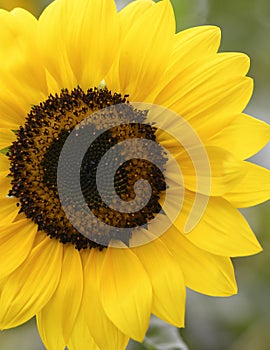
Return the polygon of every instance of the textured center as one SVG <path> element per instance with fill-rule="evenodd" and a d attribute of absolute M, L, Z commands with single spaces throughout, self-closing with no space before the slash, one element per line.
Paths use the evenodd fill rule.
<path fill-rule="evenodd" d="M 101 249 L 107 246 L 111 239 L 121 240 L 128 245 L 134 229 L 149 222 L 161 211 L 160 201 L 160 194 L 166 190 L 165 180 L 162 172 L 165 168 L 166 162 L 166 156 L 161 148 L 158 152 L 135 140 L 150 140 L 156 143 L 156 127 L 146 124 L 147 111 L 137 111 L 119 94 L 113 94 L 106 89 L 90 89 L 86 92 L 78 88 L 70 92 L 64 89 L 60 95 L 50 96 L 45 102 L 33 107 L 27 118 L 25 125 L 18 130 L 17 139 L 10 148 L 9 157 L 11 162 L 10 173 L 12 180 L 12 189 L 8 195 L 19 198 L 20 206 L 20 211 L 30 218 L 38 225 L 38 229 L 59 240 L 63 243 L 73 243 L 78 250 L 96 247 Z M 67 139 L 73 130 L 90 115 L 103 109 L 102 118 L 92 120 L 87 126 L 88 132 L 99 135 L 89 147 L 83 158 L 80 170 L 80 190 L 88 208 L 98 220 L 86 220 L 85 215 L 80 210 L 76 210 L 75 217 L 72 221 L 77 221 L 91 232 L 91 239 L 82 234 L 79 230 L 72 225 L 66 214 L 69 206 L 74 208 L 80 200 L 76 195 L 69 199 L 67 208 L 63 209 L 59 196 L 57 185 L 57 172 L 60 154 Z M 110 159 L 110 163 L 116 166 L 117 170 L 114 175 L 114 190 L 121 200 L 127 202 L 133 201 L 137 197 L 143 198 L 145 194 L 143 190 L 134 192 L 134 188 L 138 180 L 147 180 L 152 190 L 151 197 L 144 207 L 131 213 L 113 209 L 103 199 L 98 190 L 97 183 L 97 169 L 100 162 L 106 152 L 116 145 L 128 139 L 133 139 L 141 158 L 131 158 L 119 165 L 118 157 Z M 107 112 L 106 107 L 124 103 L 126 107 L 121 113 Z M 106 188 L 106 166 L 102 178 L 106 195 L 109 199 L 113 195 Z M 117 126 L 108 129 L 107 125 L 110 120 L 115 120 Z M 66 164 L 65 171 L 68 177 L 72 164 Z M 101 229 L 98 222 L 106 223 L 106 229 Z M 127 146 L 122 152 L 127 155 L 131 152 Z M 78 129 L 77 140 L 83 140 Z M 161 169 L 156 168 L 155 163 L 162 164 Z M 127 228 L 124 234 L 119 228 Z M 103 244 L 99 244 L 101 235 Z M 149 156 L 153 162 L 148 161 Z"/>

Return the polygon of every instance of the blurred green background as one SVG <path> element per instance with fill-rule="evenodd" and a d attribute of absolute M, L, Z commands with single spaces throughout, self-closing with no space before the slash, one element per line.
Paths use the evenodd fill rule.
<path fill-rule="evenodd" d="M 244 212 L 264 248 L 264 252 L 256 256 L 235 259 L 236 274 L 239 287 L 239 294 L 229 298 L 212 298 L 189 291 L 187 305 L 186 328 L 180 332 L 190 350 L 270 350 L 270 344 L 270 230 L 270 204 L 266 203 L 246 210 Z M 213 24 L 222 28 L 222 40 L 221 51 L 239 51 L 247 53 L 251 58 L 252 65 L 249 75 L 255 79 L 255 89 L 253 97 L 246 112 L 270 123 L 270 0 L 172 0 L 177 20 L 177 31 L 193 26 L 205 24 Z M 0 350 L 40 350 L 44 349 L 35 328 L 34 320 L 13 330 L 4 331 L 0 333 Z M 38 16 L 42 10 L 50 1 L 12 0 L 0 0 L 0 6 L 9 10 L 17 6 L 23 7 L 30 10 Z M 254 157 L 252 161 L 270 168 L 270 146 L 266 146 L 264 150 Z M 119 0 L 117 4 L 119 9 L 131 1 Z"/>

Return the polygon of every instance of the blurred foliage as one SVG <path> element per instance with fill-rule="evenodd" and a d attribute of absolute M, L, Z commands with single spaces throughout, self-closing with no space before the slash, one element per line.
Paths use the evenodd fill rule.
<path fill-rule="evenodd" d="M 37 17 L 38 17 L 46 5 L 50 3 L 52 1 L 50 0 L 0 0 L 0 8 L 2 8 L 10 11 L 11 10 L 17 7 L 20 7 L 26 9 L 32 13 Z"/>
<path fill-rule="evenodd" d="M 34 320 L 32 320 L 27 323 L 17 328 L 3 331 L 0 334 L 0 349 L 3 350 L 45 350 L 42 344 L 38 333 L 35 324 Z"/>
<path fill-rule="evenodd" d="M 218 25 L 222 28 L 223 34 L 222 48 L 238 51 L 247 52 L 251 58 L 252 62 L 251 70 L 251 74 L 255 77 L 258 84 L 270 83 L 270 66 L 269 62 L 270 44 L 269 38 L 270 28 L 270 2 L 267 0 L 223 1 L 209 0 L 209 6 L 210 10 L 207 20 Z"/>
<path fill-rule="evenodd" d="M 189 350 L 183 342 L 177 329 L 169 324 L 162 321 L 156 317 L 152 316 L 149 328 L 143 344 L 130 340 L 127 350 Z"/>
<path fill-rule="evenodd" d="M 191 350 L 270 350 L 270 309 L 268 305 L 270 290 L 270 222 L 269 218 L 270 204 L 266 203 L 243 211 L 260 240 L 265 252 L 253 257 L 239 258 L 234 260 L 239 288 L 239 294 L 230 298 L 212 298 L 188 291 L 186 328 L 180 332 Z M 198 25 L 211 24 L 221 27 L 222 31 L 222 38 L 221 51 L 239 51 L 247 53 L 251 58 L 251 68 L 250 75 L 255 79 L 255 92 L 247 112 L 254 115 L 263 120 L 270 121 L 270 66 L 269 62 L 270 52 L 270 0 L 171 0 L 177 17 L 177 29 L 179 30 Z M 0 339 L 0 350 L 43 350 L 33 321 L 16 329 L 2 332 Z M 0 7 L 8 9 L 18 6 L 24 7 L 32 11 L 37 17 L 40 13 L 42 8 L 50 1 L 10 0 L 0 0 Z M 256 162 L 270 167 L 270 149 L 268 145 L 258 156 L 252 159 Z M 118 0 L 117 4 L 119 9 L 131 1 Z M 137 345 L 137 349 L 144 349 L 143 345 Z"/>

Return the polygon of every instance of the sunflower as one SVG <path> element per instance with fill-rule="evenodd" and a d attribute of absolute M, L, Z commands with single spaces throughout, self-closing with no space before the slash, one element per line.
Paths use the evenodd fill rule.
<path fill-rule="evenodd" d="M 170 1 L 136 0 L 118 13 L 113 0 L 55 0 L 44 11 L 38 20 L 27 11 L 17 8 L 10 12 L 1 10 L 0 73 L 0 196 L 0 250 L 2 264 L 0 270 L 0 329 L 6 329 L 18 326 L 36 315 L 39 333 L 47 349 L 126 349 L 129 337 L 142 342 L 152 313 L 177 327 L 184 327 L 185 297 L 186 287 L 211 296 L 228 296 L 236 293 L 237 289 L 231 257 L 253 255 L 262 249 L 248 224 L 237 208 L 252 206 L 267 200 L 270 194 L 270 174 L 268 170 L 246 161 L 270 140 L 270 127 L 243 112 L 252 94 L 253 86 L 252 79 L 246 76 L 250 64 L 247 56 L 240 53 L 217 53 L 220 42 L 220 29 L 213 26 L 201 26 L 175 33 L 175 19 Z M 100 198 L 96 185 L 97 167 L 107 152 L 125 140 L 134 141 L 122 150 L 126 160 L 116 167 L 116 158 L 110 158 L 116 170 L 113 183 L 121 202 L 134 202 L 138 193 L 145 200 L 145 189 L 134 190 L 137 179 L 147 180 L 152 189 L 151 198 L 143 209 L 127 212 L 113 209 Z M 77 167 L 76 156 L 69 158 L 62 153 L 69 141 L 79 140 L 81 147 L 85 147 L 84 130 L 97 136 L 80 161 L 79 188 L 69 191 L 73 170 Z M 88 213 L 82 212 L 81 197 L 87 205 Z M 134 149 L 140 153 L 139 158 L 132 154 Z M 63 181 L 58 181 L 62 169 Z M 106 173 L 107 162 L 101 170 Z"/>

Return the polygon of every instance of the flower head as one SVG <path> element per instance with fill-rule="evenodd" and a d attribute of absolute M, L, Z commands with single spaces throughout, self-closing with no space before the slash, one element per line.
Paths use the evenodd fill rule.
<path fill-rule="evenodd" d="M 0 83 L 0 147 L 3 151 L 0 155 L 0 251 L 2 258 L 0 269 L 0 328 L 5 329 L 18 326 L 36 315 L 39 332 L 47 349 L 125 349 L 129 338 L 141 341 L 147 329 L 151 313 L 178 327 L 184 327 L 185 287 L 213 296 L 227 296 L 238 292 L 230 257 L 250 255 L 259 252 L 261 248 L 247 222 L 237 209 L 257 204 L 270 198 L 270 172 L 245 160 L 262 148 L 270 138 L 269 126 L 243 113 L 253 91 L 252 79 L 246 76 L 249 66 L 249 57 L 240 53 L 218 53 L 221 30 L 212 26 L 202 26 L 175 33 L 175 19 L 170 1 L 136 0 L 118 13 L 113 0 L 56 0 L 47 7 L 38 20 L 25 10 L 0 11 L 2 30 L 0 45 L 1 68 Z"/>

